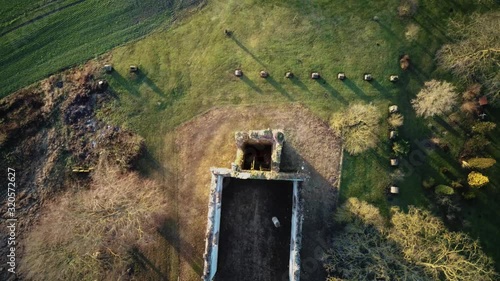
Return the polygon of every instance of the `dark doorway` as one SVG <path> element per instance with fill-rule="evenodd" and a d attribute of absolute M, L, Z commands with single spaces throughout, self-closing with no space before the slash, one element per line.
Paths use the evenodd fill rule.
<path fill-rule="evenodd" d="M 245 144 L 244 149 L 244 153 L 243 170 L 257 170 L 268 171 L 271 169 L 272 153 L 272 144 Z"/>

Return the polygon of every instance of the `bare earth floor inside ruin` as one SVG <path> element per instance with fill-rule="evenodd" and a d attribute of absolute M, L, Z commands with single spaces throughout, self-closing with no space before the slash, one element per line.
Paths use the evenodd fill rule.
<path fill-rule="evenodd" d="M 292 206 L 293 182 L 289 181 L 224 178 L 222 197 L 222 211 L 219 244 L 218 268 L 215 281 L 267 281 L 272 280 L 281 281 L 289 280 L 288 275 Z M 274 226 L 272 220 L 273 215 L 277 217 L 282 225 L 278 229 Z"/>

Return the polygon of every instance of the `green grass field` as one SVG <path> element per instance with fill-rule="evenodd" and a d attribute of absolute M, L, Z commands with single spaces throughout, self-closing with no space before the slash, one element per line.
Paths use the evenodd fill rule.
<path fill-rule="evenodd" d="M 2 1 L 0 8 L 0 59 L 0 98 L 13 91 L 43 78 L 61 69 L 78 64 L 103 53 L 118 45 L 138 38 L 147 34 L 161 25 L 166 25 L 176 16 L 177 12 L 199 1 L 166 1 L 156 0 L 134 1 L 62 0 L 41 0 L 33 1 L 24 0 L 20 1 Z"/>
<path fill-rule="evenodd" d="M 113 49 L 107 61 L 113 64 L 115 71 L 106 77 L 118 98 L 100 113 L 102 118 L 134 130 L 145 138 L 152 156 L 161 161 L 171 148 L 165 146 L 165 136 L 177 126 L 214 106 L 225 105 L 303 103 L 325 120 L 334 112 L 354 102 L 374 103 L 385 114 L 388 104 L 398 104 L 406 121 L 399 134 L 412 143 L 412 151 L 418 150 L 418 142 L 436 133 L 427 124 L 432 123 L 440 135 L 449 128 L 445 121 L 417 119 L 410 103 L 425 81 L 435 78 L 454 81 L 450 75 L 436 69 L 434 54 L 439 47 L 450 40 L 446 34 L 448 18 L 499 8 L 469 0 L 448 0 L 444 1 L 422 0 L 415 18 L 403 20 L 397 16 L 398 0 L 372 1 L 333 1 L 323 0 L 309 1 L 213 0 L 197 13 L 176 23 L 171 29 L 157 30 L 143 39 Z M 163 13 L 159 10 L 145 12 L 141 5 L 156 1 L 117 3 L 113 1 L 97 1 L 87 0 L 1 36 L 0 94 L 5 94 L 43 77 L 49 73 L 97 55 L 119 44 L 141 36 L 166 21 L 171 13 Z M 389 183 L 389 141 L 383 140 L 377 148 L 355 157 L 345 154 L 340 194 L 342 200 L 353 196 L 375 204 L 387 215 L 391 205 L 428 207 L 431 203 L 421 185 L 422 179 L 432 176 L 439 180 L 446 181 L 439 172 L 439 167 L 448 166 L 456 173 L 461 172 L 455 160 L 463 140 L 463 132 L 450 132 L 442 137 L 452 144 L 450 154 L 428 153 L 426 163 L 411 166 L 406 172 L 407 177 L 400 184 L 401 196 L 390 203 L 383 190 Z M 463 211 L 471 225 L 464 230 L 480 240 L 486 251 L 495 261 L 500 270 L 500 244 L 496 238 L 500 230 L 500 210 L 497 206 L 500 196 L 500 177 L 497 164 L 490 172 L 491 182 L 477 199 L 464 205 Z M 28 15 L 46 13 L 42 4 L 53 5 L 50 1 L 40 1 L 40 7 L 35 9 L 27 1 L 1 6 L 1 12 L 17 15 L 1 19 L 0 32 L 4 33 L 13 27 L 30 20 Z M 500 160 L 499 128 L 491 136 L 491 153 Z M 402 72 L 399 66 L 399 56 L 410 54 L 412 65 L 410 70 Z M 361 78 L 366 71 L 376 78 L 372 83 L 364 82 Z M 400 74 L 400 81 L 394 85 L 387 80 L 390 74 Z M 141 68 L 137 75 L 131 75 L 127 69 L 133 63 Z M 323 79 L 316 81 L 308 78 L 313 71 L 319 71 Z M 240 79 L 233 76 L 234 68 L 241 68 L 245 75 Z M 345 72 L 348 78 L 344 83 L 336 79 L 337 72 Z M 266 79 L 259 78 L 259 70 L 269 71 L 270 77 Z M 387 139 L 387 126 L 385 122 L 379 137 Z M 285 79 L 284 72 L 293 71 L 297 78 Z M 233 30 L 233 37 L 225 37 L 223 29 Z M 162 11 L 170 11 L 170 7 L 164 7 Z M 145 14 L 138 17 L 137 10 Z M 497 112 L 495 120 L 500 120 Z"/>

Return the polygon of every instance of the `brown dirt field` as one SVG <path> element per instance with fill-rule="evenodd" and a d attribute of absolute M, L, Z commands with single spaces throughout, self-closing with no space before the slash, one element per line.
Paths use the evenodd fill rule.
<path fill-rule="evenodd" d="M 168 193 L 176 204 L 170 211 L 168 234 L 164 235 L 168 250 L 163 254 L 152 254 L 151 259 L 160 259 L 158 263 L 170 263 L 163 267 L 169 272 L 168 276 L 175 281 L 178 275 L 181 280 L 199 280 L 203 268 L 204 237 L 206 229 L 206 222 L 210 177 L 209 167 L 229 167 L 235 156 L 236 149 L 233 132 L 240 130 L 275 128 L 285 129 L 286 143 L 283 151 L 282 168 L 288 172 L 297 171 L 303 167 L 303 171 L 309 175 L 309 179 L 302 186 L 305 214 L 303 227 L 302 268 L 302 280 L 325 280 L 325 275 L 321 261 L 322 255 L 326 249 L 332 213 L 337 201 L 337 188 L 340 176 L 341 142 L 329 128 L 328 124 L 318 118 L 303 106 L 297 105 L 279 107 L 265 106 L 222 107 L 213 109 L 185 123 L 166 137 L 164 156 L 162 162 L 164 178 Z M 177 261 L 179 270 L 175 270 Z"/>

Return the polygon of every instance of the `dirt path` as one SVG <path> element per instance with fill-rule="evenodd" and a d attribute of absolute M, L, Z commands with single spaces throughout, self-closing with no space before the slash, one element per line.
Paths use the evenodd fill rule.
<path fill-rule="evenodd" d="M 179 259 L 179 272 L 180 280 L 199 280 L 203 265 L 204 237 L 205 231 L 210 178 L 209 167 L 229 167 L 235 156 L 234 131 L 270 128 L 284 128 L 287 139 L 283 152 L 282 169 L 290 172 L 300 170 L 307 173 L 311 178 L 301 187 L 305 205 L 305 216 L 303 228 L 303 249 L 301 253 L 303 264 L 302 280 L 324 280 L 325 276 L 321 261 L 321 255 L 327 247 L 329 222 L 337 199 L 337 187 L 341 154 L 340 140 L 333 134 L 328 125 L 302 106 L 291 105 L 284 107 L 261 106 L 257 107 L 226 107 L 213 109 L 180 126 L 177 130 L 167 137 L 166 146 L 163 166 L 171 169 L 178 158 L 178 165 L 173 173 L 178 182 L 170 189 L 177 189 L 178 207 L 177 227 L 175 231 L 177 239 L 172 239 L 177 244 Z M 175 182 L 172 175 L 171 182 Z"/>

